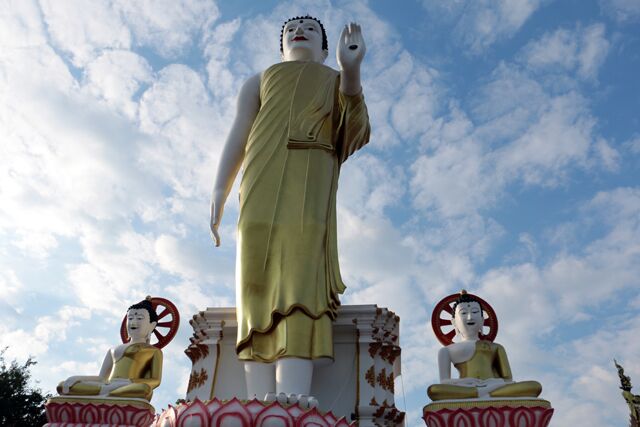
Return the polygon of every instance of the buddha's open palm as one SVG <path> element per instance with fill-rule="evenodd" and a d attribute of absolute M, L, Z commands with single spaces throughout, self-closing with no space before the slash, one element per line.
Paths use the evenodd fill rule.
<path fill-rule="evenodd" d="M 360 25 L 353 22 L 344 27 L 341 33 L 336 52 L 337 57 L 337 61 L 341 69 L 347 71 L 353 71 L 358 70 L 366 52 L 366 46 L 362 34 Z"/>

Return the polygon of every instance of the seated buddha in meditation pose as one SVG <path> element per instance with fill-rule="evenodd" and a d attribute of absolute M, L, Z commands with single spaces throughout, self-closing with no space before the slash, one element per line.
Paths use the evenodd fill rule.
<path fill-rule="evenodd" d="M 433 401 L 449 399 L 536 397 L 541 393 L 542 387 L 537 381 L 529 381 L 517 382 L 513 381 L 510 366 L 504 347 L 499 344 L 480 339 L 480 333 L 484 323 L 483 310 L 479 301 L 475 296 L 468 294 L 463 290 L 454 305 L 452 323 L 460 340 L 440 349 L 438 356 L 439 373 L 441 383 L 432 385 L 428 389 L 427 394 Z M 456 379 L 451 378 L 451 364 L 459 371 L 460 378 Z"/>
<path fill-rule="evenodd" d="M 162 353 L 160 349 L 149 344 L 150 335 L 156 327 L 158 318 L 150 300 L 146 299 L 128 308 L 126 325 L 130 341 L 112 348 L 106 353 L 99 375 L 95 376 L 72 376 L 58 385 L 57 390 L 60 395 L 81 396 L 102 396 L 151 399 L 154 388 L 158 387 L 161 381 L 162 369 Z"/>

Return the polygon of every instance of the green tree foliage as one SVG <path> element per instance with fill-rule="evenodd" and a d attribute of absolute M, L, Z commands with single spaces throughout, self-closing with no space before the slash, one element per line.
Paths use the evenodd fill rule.
<path fill-rule="evenodd" d="M 18 364 L 14 359 L 8 366 L 5 362 L 4 354 L 6 349 L 0 350 L 0 426 L 7 427 L 41 427 L 47 422 L 45 414 L 45 406 L 46 399 L 51 395 L 43 395 L 41 389 L 30 387 L 29 382 L 31 376 L 30 368 L 37 363 L 30 357 L 23 365 Z"/>

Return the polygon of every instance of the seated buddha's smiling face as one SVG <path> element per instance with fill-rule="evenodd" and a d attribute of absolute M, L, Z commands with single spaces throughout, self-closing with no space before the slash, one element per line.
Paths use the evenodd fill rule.
<path fill-rule="evenodd" d="M 479 302 L 461 302 L 456 307 L 452 321 L 458 335 L 464 340 L 477 340 L 479 337 L 479 333 L 482 331 L 484 320 L 481 308 Z"/>
<path fill-rule="evenodd" d="M 133 342 L 143 342 L 147 340 L 155 327 L 156 323 L 150 321 L 149 312 L 145 309 L 130 309 L 127 313 L 127 331 Z"/>

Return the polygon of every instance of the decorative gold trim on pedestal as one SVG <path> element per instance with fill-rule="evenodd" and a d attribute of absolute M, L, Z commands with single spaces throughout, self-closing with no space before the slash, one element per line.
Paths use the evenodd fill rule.
<path fill-rule="evenodd" d="M 214 399 L 215 387 L 216 383 L 220 359 L 221 350 L 220 349 L 220 340 L 216 345 L 216 360 L 214 368 L 214 372 L 211 389 L 210 395 L 210 399 Z"/>
<path fill-rule="evenodd" d="M 490 407 L 534 407 L 551 408 L 550 402 L 542 399 L 524 399 L 520 400 L 510 399 L 494 399 L 490 400 L 473 400 L 459 401 L 437 402 L 433 402 L 427 405 L 423 409 L 423 413 L 430 412 L 434 412 L 443 409 L 483 408 Z"/>
<path fill-rule="evenodd" d="M 155 413 L 155 408 L 150 403 L 141 400 L 127 399 L 105 398 L 75 397 L 56 396 L 48 399 L 47 403 L 67 403 L 74 404 L 72 403 L 83 404 L 105 404 L 115 406 L 131 406 L 142 409 L 150 410 Z"/>
<path fill-rule="evenodd" d="M 356 356 L 356 392 L 355 407 L 354 411 L 355 419 L 359 419 L 360 394 L 360 379 L 361 381 L 360 374 L 360 332 L 357 326 L 357 319 L 353 319 L 353 321 L 356 326 L 356 338 L 355 342 L 356 352 L 355 350 Z"/>

